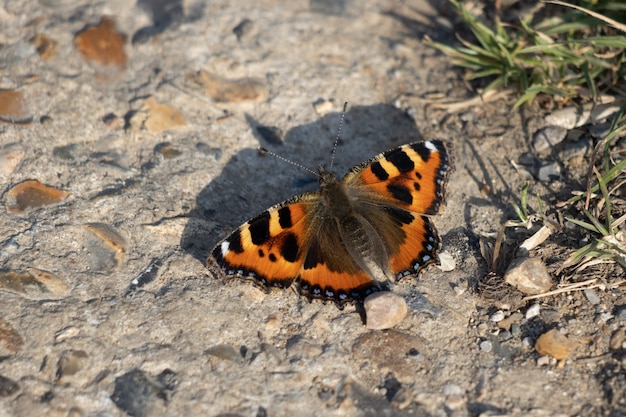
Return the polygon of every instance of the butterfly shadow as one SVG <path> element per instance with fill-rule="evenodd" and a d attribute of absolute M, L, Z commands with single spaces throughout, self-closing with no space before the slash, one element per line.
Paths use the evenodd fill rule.
<path fill-rule="evenodd" d="M 219 175 L 198 194 L 195 207 L 187 214 L 188 220 L 180 240 L 181 248 L 204 264 L 212 248 L 238 226 L 268 208 L 296 195 L 318 190 L 317 176 L 270 155 L 263 155 L 258 149 L 248 148 L 242 150 L 228 160 Z M 346 113 L 332 170 L 340 179 L 352 167 L 390 148 L 421 139 L 421 135 L 413 119 L 400 109 L 384 104 L 377 104 L 369 106 L 353 106 Z M 246 116 L 261 146 L 296 163 L 301 164 L 316 172 L 319 164 L 328 168 L 331 160 L 333 145 L 340 122 L 341 113 L 330 113 L 311 123 L 294 127 L 286 132 L 282 145 L 266 141 L 257 133 L 256 126 L 264 124 Z"/>

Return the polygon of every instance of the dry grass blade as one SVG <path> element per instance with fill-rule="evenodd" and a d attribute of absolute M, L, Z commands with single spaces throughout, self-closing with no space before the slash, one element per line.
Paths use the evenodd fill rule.
<path fill-rule="evenodd" d="M 566 7 L 569 7 L 580 11 L 598 19 L 621 31 L 626 32 L 626 25 L 623 24 L 603 15 L 587 9 L 580 6 L 567 3 L 556 0 L 545 0 L 546 3 L 550 3 Z"/>

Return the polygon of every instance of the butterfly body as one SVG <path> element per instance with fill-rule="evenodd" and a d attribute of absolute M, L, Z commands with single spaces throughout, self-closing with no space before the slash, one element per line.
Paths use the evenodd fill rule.
<path fill-rule="evenodd" d="M 263 288 L 288 287 L 295 281 L 301 294 L 310 299 L 332 300 L 340 309 L 348 302 L 362 299 L 371 293 L 380 290 L 382 281 L 392 281 L 418 272 L 427 265 L 437 260 L 436 252 L 440 243 L 438 235 L 428 216 L 437 213 L 443 202 L 445 183 L 451 162 L 447 149 L 440 140 L 407 144 L 385 152 L 351 169 L 341 181 L 321 166 L 319 170 L 320 192 L 302 194 L 270 208 L 242 225 L 214 248 L 206 264 L 215 275 L 237 276 L 251 280 Z"/>

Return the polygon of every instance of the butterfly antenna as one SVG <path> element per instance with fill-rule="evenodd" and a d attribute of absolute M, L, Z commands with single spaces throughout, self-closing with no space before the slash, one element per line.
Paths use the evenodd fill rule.
<path fill-rule="evenodd" d="M 348 102 L 344 102 L 343 110 L 342 111 L 340 120 L 337 134 L 335 142 L 333 147 L 329 171 L 332 171 L 332 169 L 334 162 L 336 151 L 340 137 L 341 132 L 343 125 L 348 104 Z"/>
<path fill-rule="evenodd" d="M 267 154 L 276 158 L 284 162 L 288 163 L 314 175 L 314 176 L 319 177 L 319 174 L 313 170 L 303 165 L 288 159 L 277 154 L 271 151 L 270 151 L 263 147 L 259 147 L 258 149 L 261 153 L 263 155 Z"/>

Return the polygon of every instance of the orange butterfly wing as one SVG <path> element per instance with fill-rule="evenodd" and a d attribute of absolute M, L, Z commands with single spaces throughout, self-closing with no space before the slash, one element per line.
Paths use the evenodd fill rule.
<path fill-rule="evenodd" d="M 353 168 L 342 181 L 357 190 L 356 198 L 365 202 L 359 206 L 365 218 L 369 219 L 371 224 L 384 226 L 379 229 L 380 235 L 387 243 L 390 266 L 397 279 L 410 274 L 419 272 L 423 267 L 437 260 L 437 252 L 440 242 L 437 232 L 427 215 L 436 214 L 442 206 L 445 199 L 444 192 L 448 174 L 452 166 L 452 160 L 443 142 L 438 140 L 411 143 L 385 152 Z"/>
<path fill-rule="evenodd" d="M 319 197 L 318 193 L 308 193 L 291 199 L 270 208 L 242 225 L 214 248 L 207 262 L 208 268 L 215 273 L 246 278 L 263 287 L 289 287 L 301 269 L 308 242 L 303 239 L 308 237 L 306 232 L 307 216 L 314 207 Z"/>

